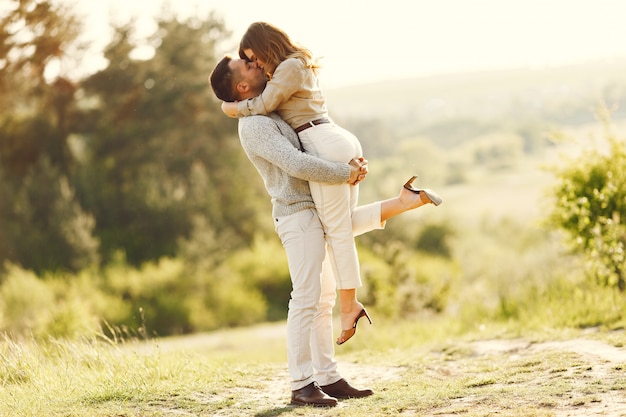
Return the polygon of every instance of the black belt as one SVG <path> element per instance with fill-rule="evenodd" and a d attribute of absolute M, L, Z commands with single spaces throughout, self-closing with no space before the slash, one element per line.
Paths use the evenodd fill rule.
<path fill-rule="evenodd" d="M 326 118 L 321 118 L 323 119 L 317 119 L 306 123 L 296 128 L 295 131 L 297 133 L 319 124 L 330 123 L 330 120 Z"/>

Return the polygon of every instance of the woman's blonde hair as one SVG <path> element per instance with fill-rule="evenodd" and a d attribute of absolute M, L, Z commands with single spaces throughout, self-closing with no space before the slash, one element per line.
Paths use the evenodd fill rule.
<path fill-rule="evenodd" d="M 278 65 L 287 58 L 297 58 L 301 60 L 307 68 L 311 69 L 317 73 L 319 66 L 316 60 L 314 60 L 311 51 L 306 48 L 292 42 L 289 36 L 282 30 L 266 22 L 255 22 L 250 25 L 240 42 L 239 49 L 239 54 L 242 59 L 249 60 L 243 51 L 246 49 L 251 49 L 258 59 L 262 60 L 266 65 L 265 69 L 271 76 Z"/>

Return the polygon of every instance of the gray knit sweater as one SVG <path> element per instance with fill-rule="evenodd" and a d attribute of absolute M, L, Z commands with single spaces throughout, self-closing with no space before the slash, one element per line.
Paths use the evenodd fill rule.
<path fill-rule="evenodd" d="M 309 189 L 308 181 L 336 184 L 347 182 L 350 176 L 350 166 L 346 163 L 339 163 L 327 161 L 305 153 L 299 150 L 299 141 L 297 135 L 290 126 L 274 113 L 267 116 L 247 116 L 239 119 L 239 135 L 242 146 L 248 157 L 262 177 L 273 206 L 272 215 L 274 217 L 290 215 L 302 210 L 315 207 Z"/>

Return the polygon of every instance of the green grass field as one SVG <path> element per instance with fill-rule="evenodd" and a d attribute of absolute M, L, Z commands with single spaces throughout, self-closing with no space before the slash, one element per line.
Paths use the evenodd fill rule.
<path fill-rule="evenodd" d="M 457 252 L 467 278 L 442 314 L 423 315 L 394 321 L 372 308 L 373 326 L 361 322 L 355 337 L 348 344 L 335 348 L 342 375 L 356 386 L 373 388 L 375 396 L 343 401 L 334 409 L 291 407 L 286 358 L 284 322 L 177 337 L 142 340 L 113 340 L 102 336 L 75 341 L 4 336 L 0 343 L 0 417 L 70 417 L 255 416 L 259 417 L 294 416 L 556 416 L 626 416 L 626 347 L 624 294 L 609 288 L 595 288 L 576 280 L 576 265 L 562 265 L 548 242 L 523 233 L 539 223 L 549 205 L 544 193 L 553 178 L 541 168 L 544 163 L 560 161 L 558 152 L 540 160 L 525 161 L 517 170 L 495 175 L 477 171 L 466 185 L 442 188 L 445 204 L 406 215 L 452 218 L 468 236 Z M 496 219 L 515 219 L 515 226 L 500 225 Z M 507 245 L 511 234 L 527 242 Z M 497 226 L 484 228 L 485 218 Z"/>
<path fill-rule="evenodd" d="M 0 416 L 115 416 L 119 417 L 176 416 L 470 416 L 553 416 L 626 415 L 626 353 L 624 331 L 583 331 L 563 330 L 529 331 L 523 336 L 519 325 L 511 323 L 505 325 L 485 324 L 472 333 L 456 334 L 453 323 L 440 320 L 419 320 L 392 324 L 379 317 L 374 326 L 361 326 L 353 341 L 336 349 L 342 375 L 357 386 L 369 386 L 376 392 L 373 397 L 341 401 L 337 408 L 323 409 L 289 406 L 289 388 L 285 362 L 284 323 L 279 323 L 184 337 L 131 342 L 96 341 L 68 342 L 58 341 L 40 342 L 3 340 L 0 345 Z"/>

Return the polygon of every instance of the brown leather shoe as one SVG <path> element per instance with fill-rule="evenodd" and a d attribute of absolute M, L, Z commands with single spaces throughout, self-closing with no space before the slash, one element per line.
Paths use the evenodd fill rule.
<path fill-rule="evenodd" d="M 353 387 L 343 378 L 338 381 L 332 384 L 326 385 L 320 387 L 323 392 L 331 396 L 339 399 L 358 398 L 369 396 L 374 394 L 371 389 L 366 389 L 360 390 Z"/>
<path fill-rule="evenodd" d="M 291 402 L 292 405 L 297 405 L 304 406 L 308 405 L 316 407 L 332 407 L 336 406 L 338 402 L 337 399 L 327 395 L 322 391 L 316 382 L 313 382 L 308 385 L 298 390 L 292 391 Z"/>

